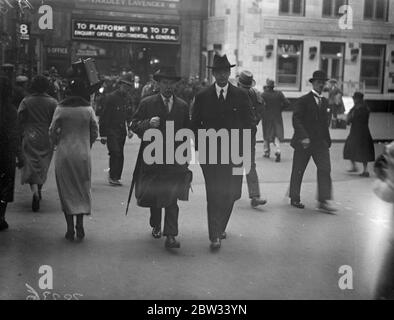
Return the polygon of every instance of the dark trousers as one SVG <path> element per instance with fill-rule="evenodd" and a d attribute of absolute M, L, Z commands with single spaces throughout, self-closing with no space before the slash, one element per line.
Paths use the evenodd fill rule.
<path fill-rule="evenodd" d="M 107 145 L 109 153 L 109 162 L 110 170 L 109 175 L 111 179 L 116 180 L 120 180 L 122 174 L 124 162 L 124 147 L 126 139 L 125 133 L 121 133 L 114 132 L 108 135 L 107 140 Z"/>
<path fill-rule="evenodd" d="M 251 160 L 251 167 L 250 171 L 246 176 L 246 177 L 248 188 L 249 195 L 250 199 L 256 198 L 260 198 L 261 194 L 260 193 L 260 189 L 258 177 L 256 167 L 256 160 L 255 162 L 256 154 L 256 138 L 257 128 L 252 129 Z"/>
<path fill-rule="evenodd" d="M 228 191 L 231 187 L 231 179 L 240 179 L 242 184 L 242 176 L 234 178 L 231 174 L 231 171 L 223 173 L 220 166 L 211 167 L 209 166 L 204 166 L 203 170 L 206 186 L 207 202 L 208 224 L 209 238 L 211 242 L 219 238 L 222 233 L 226 230 L 233 208 L 235 202 L 233 193 Z M 227 178 L 224 174 L 229 175 Z"/>
<path fill-rule="evenodd" d="M 316 143 L 307 149 L 296 148 L 294 152 L 293 163 L 290 186 L 290 198 L 294 201 L 300 201 L 300 193 L 303 176 L 311 156 L 317 167 L 318 198 L 318 201 L 322 202 L 332 199 L 332 193 L 331 167 L 329 149 L 326 142 L 322 141 L 321 143 Z"/>
<path fill-rule="evenodd" d="M 176 202 L 170 206 L 165 208 L 165 217 L 163 235 L 166 236 L 178 236 L 178 224 L 179 208 Z M 150 210 L 151 215 L 150 218 L 150 225 L 153 229 L 155 227 L 157 228 L 161 228 L 162 214 L 162 208 L 155 208 L 151 207 Z"/>

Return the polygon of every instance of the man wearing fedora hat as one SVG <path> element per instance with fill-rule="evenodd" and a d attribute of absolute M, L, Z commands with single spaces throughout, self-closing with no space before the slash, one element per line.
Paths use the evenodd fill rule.
<path fill-rule="evenodd" d="M 130 91 L 133 86 L 133 84 L 128 77 L 124 76 L 119 80 L 119 88 L 107 96 L 103 104 L 103 110 L 100 119 L 100 131 L 101 141 L 103 144 L 107 144 L 109 155 L 109 168 L 108 181 L 111 186 L 120 186 L 123 184 L 120 181 L 124 164 L 124 147 L 127 133 L 130 139 L 133 136 L 129 126 L 134 109 L 131 102 Z"/>
<path fill-rule="evenodd" d="M 231 72 L 231 68 L 235 66 L 230 64 L 226 55 L 223 56 L 215 55 L 211 68 L 216 81 L 214 84 L 200 92 L 196 95 L 195 102 L 192 114 L 192 127 L 196 136 L 199 129 L 203 129 L 207 130 L 212 129 L 216 131 L 238 129 L 241 135 L 244 129 L 252 129 L 251 102 L 246 92 L 228 82 Z M 206 185 L 208 220 L 209 238 L 211 242 L 211 250 L 218 250 L 221 246 L 221 240 L 226 238 L 226 228 L 236 200 L 240 199 L 242 186 L 242 175 L 233 175 L 233 169 L 237 166 L 232 163 L 222 163 L 220 160 L 215 164 L 210 163 L 201 165 Z M 209 155 L 210 143 L 206 143 L 205 150 L 199 150 L 198 140 L 196 142 L 195 149 Z M 217 159 L 221 159 L 223 149 L 218 147 L 216 151 Z M 230 146 L 232 141 L 230 137 Z M 228 159 L 232 159 L 229 155 Z"/>
<path fill-rule="evenodd" d="M 265 159 L 270 157 L 270 146 L 272 142 L 275 146 L 276 150 L 275 152 L 276 162 L 281 162 L 281 151 L 280 144 L 284 137 L 284 130 L 282 114 L 283 110 L 290 105 L 289 101 L 287 100 L 282 92 L 278 90 L 274 90 L 275 83 L 272 79 L 267 79 L 262 96 L 265 102 L 265 106 L 263 118 L 264 155 Z"/>
<path fill-rule="evenodd" d="M 175 153 L 168 146 L 174 145 L 174 151 L 183 141 L 168 141 L 167 132 L 171 123 L 176 132 L 190 127 L 189 111 L 186 102 L 174 95 L 175 86 L 181 78 L 177 76 L 174 67 L 163 67 L 154 74 L 154 78 L 160 88 L 160 93 L 142 99 L 139 107 L 132 120 L 131 129 L 142 139 L 147 129 L 156 129 L 160 131 L 163 138 L 160 146 L 164 159 L 163 163 L 156 163 L 150 164 L 144 157 L 144 151 L 151 141 L 142 141 L 133 177 L 132 186 L 130 190 L 129 203 L 135 182 L 137 203 L 141 207 L 150 208 L 150 225 L 152 229 L 152 236 L 158 240 L 162 235 L 166 236 L 165 247 L 171 249 L 180 248 L 180 243 L 175 239 L 178 235 L 178 219 L 179 213 L 178 200 L 187 200 L 192 176 L 187 164 L 180 164 L 170 160 L 168 156 L 174 158 Z M 165 211 L 165 217 L 163 234 L 161 230 L 163 207 Z"/>
<path fill-rule="evenodd" d="M 329 149 L 331 146 L 331 140 L 328 125 L 328 100 L 321 95 L 324 87 L 328 79 L 325 72 L 319 70 L 313 73 L 313 77 L 309 80 L 312 84 L 313 88 L 309 93 L 299 98 L 294 105 L 293 121 L 294 133 L 291 144 L 294 149 L 293 166 L 292 170 L 289 195 L 291 200 L 291 205 L 302 210 L 304 206 L 300 201 L 300 193 L 303 176 L 310 158 L 312 157 L 317 167 L 318 197 L 318 209 L 329 213 L 337 211 L 328 202 L 332 197 L 331 163 Z"/>
<path fill-rule="evenodd" d="M 262 97 L 260 92 L 255 88 L 256 83 L 251 72 L 244 70 L 237 78 L 237 83 L 238 87 L 244 90 L 248 95 L 250 99 L 251 103 L 253 120 L 252 135 L 251 166 L 251 170 L 246 176 L 248 188 L 249 196 L 251 200 L 251 205 L 254 209 L 260 205 L 264 205 L 268 202 L 264 199 L 261 199 L 260 189 L 258 175 L 256 169 L 255 155 L 256 153 L 256 142 L 257 126 L 261 120 L 264 108 L 264 101 Z"/>

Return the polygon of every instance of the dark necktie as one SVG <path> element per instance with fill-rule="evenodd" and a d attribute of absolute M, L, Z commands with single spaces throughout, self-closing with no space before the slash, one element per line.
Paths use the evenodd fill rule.
<path fill-rule="evenodd" d="M 322 106 L 322 97 L 318 96 L 320 95 L 314 94 L 314 98 L 315 96 L 318 100 L 318 104 L 319 110 Z"/>
<path fill-rule="evenodd" d="M 224 93 L 224 89 L 221 89 L 219 97 L 219 101 L 220 103 L 224 103 L 225 102 Z"/>
<path fill-rule="evenodd" d="M 165 98 L 164 103 L 166 107 L 167 111 L 167 113 L 170 113 L 171 109 L 170 111 L 170 100 L 169 98 Z"/>

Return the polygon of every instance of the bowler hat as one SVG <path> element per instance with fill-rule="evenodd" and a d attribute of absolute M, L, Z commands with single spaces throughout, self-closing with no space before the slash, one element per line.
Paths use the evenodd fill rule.
<path fill-rule="evenodd" d="M 176 72 L 174 67 L 168 66 L 164 66 L 154 73 L 153 77 L 155 81 L 159 81 L 162 79 L 166 79 L 178 81 L 181 80 L 181 77 L 176 75 Z"/>
<path fill-rule="evenodd" d="M 133 87 L 133 82 L 132 84 L 131 76 L 127 74 L 126 75 L 122 75 L 119 81 L 119 83 L 127 85 L 131 87 Z"/>
<path fill-rule="evenodd" d="M 249 71 L 242 71 L 240 75 L 238 76 L 237 77 L 237 83 L 246 88 L 250 88 L 255 86 L 256 85 L 256 81 L 253 78 L 253 74 Z"/>
<path fill-rule="evenodd" d="M 211 65 L 206 68 L 215 69 L 213 70 L 232 68 L 236 66 L 237 65 L 231 65 L 226 55 L 221 56 L 217 54 L 215 54 L 212 67 Z"/>
<path fill-rule="evenodd" d="M 328 81 L 329 79 L 324 71 L 320 70 L 318 70 L 314 72 L 312 78 L 308 80 L 310 81 L 308 82 L 314 82 L 312 81 L 317 80 Z"/>

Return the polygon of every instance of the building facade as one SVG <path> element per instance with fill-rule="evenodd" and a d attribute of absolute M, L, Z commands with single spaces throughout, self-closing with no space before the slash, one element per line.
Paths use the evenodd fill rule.
<path fill-rule="evenodd" d="M 284 91 L 287 97 L 296 98 L 310 90 L 311 86 L 308 80 L 314 70 L 324 69 L 330 77 L 338 80 L 342 86 L 345 94 L 349 95 L 356 90 L 364 91 L 367 100 L 372 101 L 376 109 L 390 109 L 390 101 L 394 99 L 394 0 L 221 0 L 210 0 L 208 5 L 207 48 L 209 60 L 215 50 L 221 50 L 228 55 L 230 60 L 238 64 L 235 73 L 247 68 L 254 73 L 259 90 L 263 87 L 267 78 L 274 79 L 278 88 Z"/>

